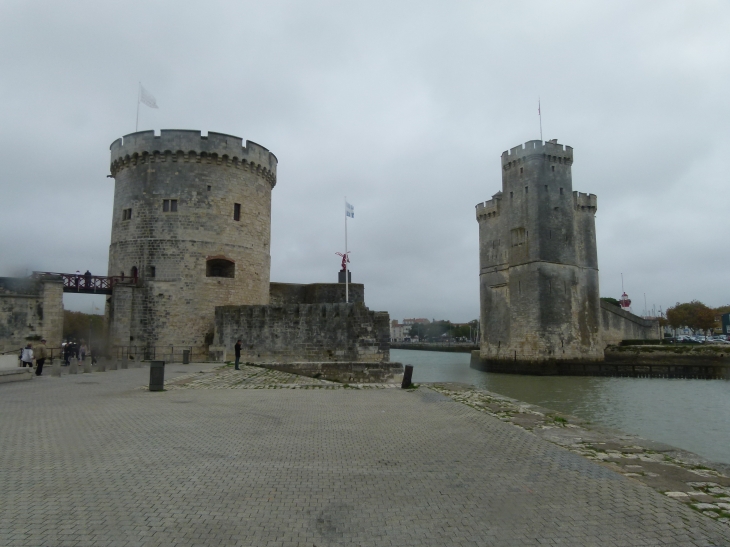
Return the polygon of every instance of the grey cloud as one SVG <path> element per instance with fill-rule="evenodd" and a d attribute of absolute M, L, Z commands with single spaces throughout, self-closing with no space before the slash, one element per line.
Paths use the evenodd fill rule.
<path fill-rule="evenodd" d="M 730 262 L 723 223 L 730 201 L 727 190 L 730 38 L 730 9 L 723 3 L 541 2 L 483 3 L 407 2 L 281 2 L 276 3 L 178 2 L 77 3 L 7 2 L 0 8 L 0 47 L 4 53 L 0 86 L 0 276 L 27 269 L 106 272 L 114 182 L 107 178 L 110 142 L 134 130 L 137 82 L 141 80 L 161 105 L 159 111 L 141 107 L 139 129 L 188 128 L 231 133 L 269 147 L 279 158 L 279 179 L 273 194 L 272 277 L 275 281 L 334 281 L 343 240 L 343 196 L 357 207 L 350 231 L 354 278 L 365 283 L 369 306 L 390 311 L 393 317 L 420 316 L 466 321 L 478 315 L 477 225 L 473 207 L 500 189 L 500 152 L 539 136 L 536 98 L 542 98 L 544 136 L 575 147 L 574 189 L 599 195 L 597 223 L 602 294 L 619 296 L 621 271 L 636 303 L 646 291 L 650 307 L 698 297 L 713 306 L 730 302 L 726 275 Z M 66 305 L 87 309 L 77 297 Z"/>

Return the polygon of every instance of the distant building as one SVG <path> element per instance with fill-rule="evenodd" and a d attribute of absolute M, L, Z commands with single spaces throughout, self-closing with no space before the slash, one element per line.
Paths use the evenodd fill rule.
<path fill-rule="evenodd" d="M 429 320 L 425 318 L 412 318 L 410 319 L 405 319 L 403 320 L 403 324 L 409 326 L 415 324 L 430 324 Z"/>
<path fill-rule="evenodd" d="M 397 320 L 392 320 L 390 328 L 390 336 L 391 342 L 402 342 L 410 339 L 409 332 L 410 334 L 410 325 L 405 324 L 405 319 L 403 324 L 399 324 Z"/>
<path fill-rule="evenodd" d="M 722 333 L 726 335 L 730 335 L 730 313 L 726 313 L 721 316 Z"/>

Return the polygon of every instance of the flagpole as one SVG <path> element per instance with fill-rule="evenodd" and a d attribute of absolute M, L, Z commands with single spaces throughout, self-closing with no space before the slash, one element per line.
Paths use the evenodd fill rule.
<path fill-rule="evenodd" d="M 139 131 L 138 130 L 139 107 L 140 103 L 141 89 L 141 82 L 138 82 L 138 95 L 137 110 L 136 121 L 135 132 Z"/>
<path fill-rule="evenodd" d="M 346 212 L 345 219 L 345 269 L 346 299 L 346 303 L 349 303 L 349 294 L 348 263 L 348 252 L 347 245 L 348 247 L 347 234 L 347 220 L 348 216 L 347 211 L 347 202 L 345 196 L 345 208 Z"/>
<path fill-rule="evenodd" d="M 538 109 L 540 124 L 540 131 L 541 143 L 543 140 L 543 136 L 541 120 L 541 112 L 540 99 L 539 97 L 538 105 Z"/>

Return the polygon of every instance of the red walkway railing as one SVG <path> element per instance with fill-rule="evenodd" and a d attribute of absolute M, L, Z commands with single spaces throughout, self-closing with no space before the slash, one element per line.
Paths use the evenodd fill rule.
<path fill-rule="evenodd" d="M 133 285 L 137 283 L 138 278 L 119 276 L 99 276 L 79 274 L 74 274 L 50 272 L 33 272 L 32 277 L 37 279 L 45 277 L 60 277 L 63 282 L 63 292 L 74 292 L 92 294 L 111 294 L 114 285 L 122 283 Z"/>

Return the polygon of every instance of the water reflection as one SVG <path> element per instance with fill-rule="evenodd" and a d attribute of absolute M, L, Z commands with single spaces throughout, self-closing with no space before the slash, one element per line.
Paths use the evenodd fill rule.
<path fill-rule="evenodd" d="M 391 360 L 414 365 L 413 382 L 433 382 L 444 381 L 468 383 L 517 399 L 578 416 L 591 421 L 685 449 L 701 455 L 710 460 L 730 464 L 730 381 L 708 380 L 578 377 L 542 377 L 487 373 L 469 368 L 470 354 L 399 350 L 391 350 Z"/>

